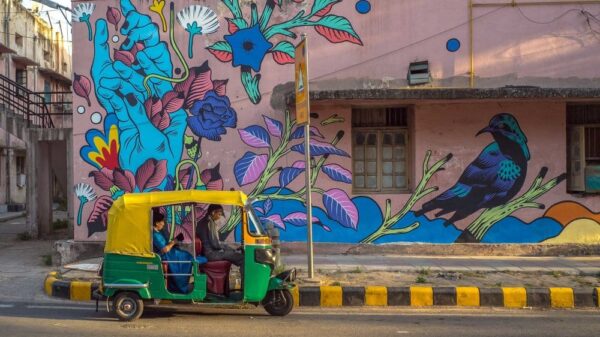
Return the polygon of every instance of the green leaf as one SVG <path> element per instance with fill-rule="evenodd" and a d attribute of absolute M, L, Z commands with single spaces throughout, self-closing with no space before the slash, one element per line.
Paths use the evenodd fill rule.
<path fill-rule="evenodd" d="M 339 0 L 315 0 L 315 1 L 311 10 L 311 15 L 313 15 L 322 10 L 328 6 L 332 4 L 341 1 Z"/>
<path fill-rule="evenodd" d="M 219 41 L 208 47 L 206 48 L 218 51 L 229 52 L 227 53 L 232 53 L 232 49 L 230 45 L 225 41 Z"/>
<path fill-rule="evenodd" d="M 275 3 L 274 4 L 274 0 L 268 0 L 265 4 L 265 6 L 260 18 L 259 23 L 260 21 L 260 30 L 263 31 L 266 29 L 272 15 Z"/>
<path fill-rule="evenodd" d="M 223 2 L 228 8 L 234 16 L 234 17 L 238 18 L 242 18 L 242 12 L 239 5 L 239 0 L 222 0 Z"/>
<path fill-rule="evenodd" d="M 185 135 L 184 140 L 184 145 L 187 151 L 187 153 L 190 159 L 196 159 L 196 156 L 199 155 L 199 144 L 197 140 L 193 137 Z"/>
<path fill-rule="evenodd" d="M 250 25 L 251 27 L 257 24 L 258 22 L 258 12 L 257 7 L 255 3 L 252 3 L 251 6 L 251 23 Z"/>
<path fill-rule="evenodd" d="M 254 104 L 258 104 L 261 99 L 261 95 L 259 87 L 259 84 L 261 77 L 260 73 L 255 76 L 252 76 L 252 73 L 248 70 L 249 71 L 241 70 L 241 80 L 245 90 L 250 100 Z"/>
<path fill-rule="evenodd" d="M 362 45 L 359 35 L 354 30 L 351 23 L 344 17 L 333 15 L 328 15 L 315 22 L 315 30 L 321 35 L 331 42 L 336 43 L 347 42 L 356 43 L 354 44 Z"/>
<path fill-rule="evenodd" d="M 277 51 L 285 53 L 289 55 L 293 58 L 295 57 L 295 48 L 293 44 L 287 41 L 281 41 L 271 50 L 273 51 Z"/>
<path fill-rule="evenodd" d="M 230 26 L 232 25 L 236 27 L 237 27 L 238 31 L 240 29 L 248 28 L 248 25 L 244 18 L 226 18 L 227 21 Z M 231 28 L 230 31 L 231 33 Z"/>

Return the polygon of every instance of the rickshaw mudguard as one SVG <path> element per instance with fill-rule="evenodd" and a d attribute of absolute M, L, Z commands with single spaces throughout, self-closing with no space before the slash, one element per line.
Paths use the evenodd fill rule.
<path fill-rule="evenodd" d="M 291 289 L 295 287 L 294 283 L 289 283 L 291 282 L 284 281 L 274 276 L 270 278 L 269 285 L 268 284 L 267 292 L 272 290 L 276 290 Z"/>
<path fill-rule="evenodd" d="M 148 283 L 142 283 L 136 280 L 128 279 L 119 279 L 112 283 L 108 284 L 103 284 L 103 295 L 107 297 L 114 297 L 118 293 L 124 291 L 134 292 L 138 294 L 142 299 L 151 299 L 151 297 Z"/>

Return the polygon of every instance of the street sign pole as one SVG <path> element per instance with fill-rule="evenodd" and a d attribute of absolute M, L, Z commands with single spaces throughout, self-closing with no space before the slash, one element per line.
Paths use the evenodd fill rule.
<path fill-rule="evenodd" d="M 309 90 L 308 67 L 308 54 L 306 34 L 302 34 L 302 38 L 295 50 L 296 103 L 296 121 L 298 125 L 304 124 L 305 146 L 305 178 L 307 231 L 307 247 L 308 273 L 309 279 L 314 279 L 313 233 L 312 222 L 311 176 L 311 171 L 312 165 L 310 151 L 310 109 Z"/>

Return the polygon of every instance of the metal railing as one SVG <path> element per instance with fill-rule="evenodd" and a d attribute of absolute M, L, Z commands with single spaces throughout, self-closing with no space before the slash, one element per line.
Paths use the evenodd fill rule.
<path fill-rule="evenodd" d="M 4 108 L 21 117 L 27 121 L 28 127 L 50 128 L 61 127 L 70 127 L 72 116 L 72 96 L 71 92 L 34 92 L 1 74 L 0 77 L 0 104 L 3 104 Z"/>

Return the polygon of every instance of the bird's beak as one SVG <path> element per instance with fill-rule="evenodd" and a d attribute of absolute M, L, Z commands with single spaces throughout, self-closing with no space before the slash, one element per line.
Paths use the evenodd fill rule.
<path fill-rule="evenodd" d="M 478 132 L 477 132 L 476 136 L 480 136 L 479 135 L 487 132 L 491 132 L 493 130 L 489 127 L 489 126 L 482 129 Z"/>

